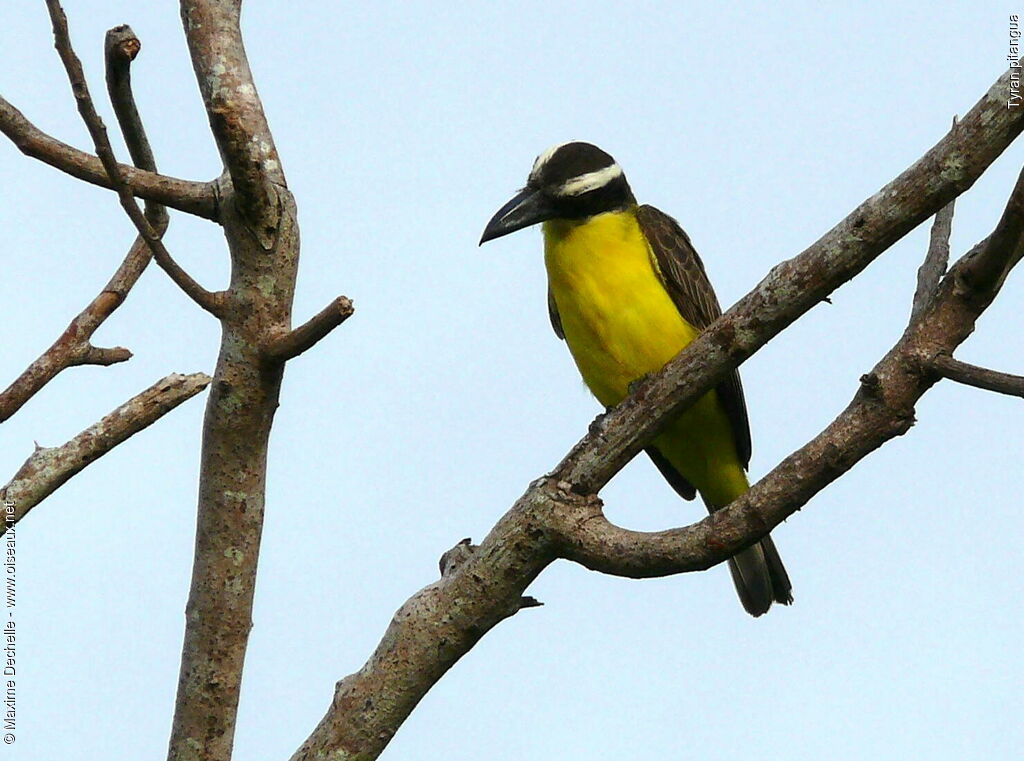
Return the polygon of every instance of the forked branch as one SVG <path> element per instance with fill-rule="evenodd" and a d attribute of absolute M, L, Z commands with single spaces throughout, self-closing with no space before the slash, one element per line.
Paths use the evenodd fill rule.
<path fill-rule="evenodd" d="M 66 368 L 86 364 L 107 365 L 128 360 L 132 353 L 124 348 L 98 348 L 91 345 L 90 339 L 99 327 L 123 302 L 147 266 L 151 256 L 148 246 L 141 237 L 134 242 L 118 269 L 100 293 L 75 317 L 55 343 L 29 366 L 0 396 L 0 422 L 7 420 L 44 386 Z M 130 65 L 140 49 L 138 41 L 126 26 L 109 32 L 105 58 L 108 87 L 115 112 L 134 161 L 143 169 L 155 171 L 156 167 L 134 99 L 130 82 Z M 146 215 L 157 232 L 162 235 L 168 225 L 168 218 L 163 206 L 153 202 L 146 202 Z"/>
<path fill-rule="evenodd" d="M 223 297 L 219 294 L 209 292 L 192 279 L 173 259 L 162 242 L 160 236 L 143 214 L 135 200 L 133 193 L 126 183 L 114 156 L 105 126 L 95 109 L 80 61 L 72 47 L 65 14 L 58 0 L 46 0 L 53 27 L 56 48 L 65 67 L 80 114 L 93 139 L 97 154 L 105 169 L 125 211 L 152 252 L 154 258 L 177 285 L 197 304 L 205 310 L 219 317 L 223 312 Z"/>
<path fill-rule="evenodd" d="M 162 379 L 126 402 L 61 446 L 50 448 L 37 447 L 13 477 L 0 491 L 0 499 L 13 503 L 14 513 L 10 514 L 4 528 L 18 522 L 31 510 L 59 487 L 90 464 L 188 399 L 202 391 L 212 380 L 202 372 L 189 375 L 172 374 Z"/>

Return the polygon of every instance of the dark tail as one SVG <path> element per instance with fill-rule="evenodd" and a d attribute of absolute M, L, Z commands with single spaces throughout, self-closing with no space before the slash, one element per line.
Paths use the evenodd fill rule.
<path fill-rule="evenodd" d="M 788 606 L 793 600 L 791 582 L 776 548 L 770 536 L 766 536 L 758 543 L 738 553 L 728 561 L 733 580 L 744 609 L 753 616 L 759 616 L 768 611 L 774 601 Z"/>
<path fill-rule="evenodd" d="M 738 553 L 728 561 L 731 574 L 740 599 L 746 611 L 755 617 L 765 614 L 774 602 L 786 605 L 792 603 L 792 585 L 778 552 L 770 536 L 766 536 L 756 544 Z M 693 500 L 697 492 L 694 487 L 656 446 L 649 446 L 646 451 L 658 469 L 677 493 L 686 500 Z M 743 482 L 742 488 L 738 488 L 731 498 L 735 498 L 747 490 L 746 477 L 740 469 Z M 712 503 L 702 492 L 702 498 L 710 513 L 721 508 Z M 722 505 L 731 501 L 728 494 L 722 494 Z"/>

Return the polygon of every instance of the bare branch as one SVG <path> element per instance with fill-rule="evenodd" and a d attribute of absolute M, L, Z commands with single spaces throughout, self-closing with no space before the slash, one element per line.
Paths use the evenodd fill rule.
<path fill-rule="evenodd" d="M 117 270 L 103 289 L 69 325 L 53 345 L 27 368 L 0 396 L 0 422 L 7 420 L 55 376 L 68 367 L 86 364 L 108 365 L 128 360 L 132 353 L 125 348 L 99 349 L 88 343 L 96 330 L 122 303 L 149 263 L 151 250 L 142 238 L 137 238 Z M 129 68 L 133 56 L 124 56 L 120 44 L 108 45 L 106 53 L 106 73 L 113 106 L 133 156 L 143 169 L 155 171 L 156 167 L 131 91 Z M 168 218 L 162 205 L 147 201 L 145 213 L 160 235 L 166 230 Z M 135 54 L 139 50 L 135 40 Z"/>
<path fill-rule="evenodd" d="M 84 352 L 72 358 L 69 366 L 88 365 L 106 366 L 127 361 L 132 357 L 132 353 L 123 347 L 103 348 L 98 348 L 91 345 L 87 345 Z"/>
<path fill-rule="evenodd" d="M 932 359 L 929 364 L 930 368 L 943 377 L 966 385 L 1013 396 L 1024 397 L 1024 376 L 1014 375 L 984 368 L 957 360 L 946 353 L 940 353 Z"/>
<path fill-rule="evenodd" d="M 33 125 L 22 113 L 0 96 L 0 129 L 23 154 L 42 161 L 78 179 L 109 189 L 115 188 L 99 158 L 68 145 L 46 134 Z M 135 195 L 193 215 L 214 221 L 218 219 L 217 200 L 213 182 L 195 182 L 169 177 L 119 164 L 118 169 L 122 178 Z"/>
<path fill-rule="evenodd" d="M 49 448 L 37 447 L 10 481 L 0 491 L 0 498 L 6 503 L 13 503 L 13 513 L 8 513 L 4 529 L 18 522 L 31 510 L 82 469 L 205 388 L 211 379 L 202 372 L 188 375 L 172 374 L 162 379 L 123 404 L 102 419 L 59 447 Z"/>
<path fill-rule="evenodd" d="M 149 250 L 144 241 L 138 239 L 129 251 L 126 257 L 107 285 L 71 322 L 58 339 L 0 394 L 0 423 L 10 418 L 32 397 L 63 370 L 69 367 L 90 364 L 107 365 L 128 360 L 132 353 L 125 348 L 98 349 L 88 342 L 97 329 L 120 305 L 149 260 Z"/>
<path fill-rule="evenodd" d="M 106 33 L 104 46 L 106 79 L 108 93 L 132 160 L 137 167 L 155 171 L 156 161 L 135 103 L 131 83 L 131 64 L 141 50 L 141 43 L 129 25 L 121 25 L 111 29 Z"/>
<path fill-rule="evenodd" d="M 185 270 L 180 267 L 154 232 L 154 237 L 148 238 L 147 242 L 157 263 L 177 286 L 196 304 L 209 313 L 219 318 L 223 316 L 225 308 L 223 292 L 210 292 L 193 279 Z M 136 214 L 129 214 L 133 222 L 137 222 L 143 216 Z"/>
<path fill-rule="evenodd" d="M 911 319 L 917 317 L 925 308 L 934 294 L 942 277 L 946 271 L 948 261 L 955 201 L 950 202 L 936 214 L 930 235 L 930 240 L 926 257 L 917 274 L 917 285 L 912 304 Z M 954 116 L 953 127 L 958 123 Z"/>
<path fill-rule="evenodd" d="M 279 398 L 284 364 L 267 362 L 264 351 L 276 337 L 289 332 L 299 250 L 299 238 L 294 199 L 288 189 L 245 54 L 239 24 L 240 0 L 181 0 L 181 15 L 193 66 L 214 137 L 231 181 L 221 183 L 220 219 L 232 259 L 232 277 L 222 321 L 222 341 L 204 422 L 195 551 L 176 701 L 168 752 L 170 761 L 230 761 L 245 657 L 252 623 L 252 609 L 265 508 L 267 444 Z"/>
<path fill-rule="evenodd" d="M 320 312 L 301 326 L 279 336 L 269 344 L 265 352 L 267 359 L 273 362 L 284 362 L 299 355 L 312 347 L 353 314 L 354 309 L 351 301 L 343 296 L 339 296 Z"/>
<path fill-rule="evenodd" d="M 913 324 L 865 382 L 850 407 L 805 449 L 794 454 L 731 506 L 686 529 L 649 536 L 604 525 L 594 494 L 659 431 L 661 425 L 714 386 L 724 375 L 870 262 L 903 235 L 963 193 L 1024 128 L 1024 120 L 1004 108 L 1011 90 L 1008 71 L 948 135 L 922 158 L 799 256 L 774 268 L 758 286 L 704 332 L 661 372 L 638 384 L 628 399 L 599 420 L 550 475 L 533 483 L 472 554 L 440 581 L 421 590 L 399 609 L 375 652 L 360 670 L 339 682 L 327 714 L 292 759 L 306 761 L 336 753 L 344 757 L 376 758 L 423 695 L 486 632 L 517 608 L 522 593 L 543 568 L 560 554 L 609 570 L 636 575 L 702 568 L 722 561 L 760 538 L 825 485 L 886 440 L 903 432 L 913 423 L 913 403 L 935 380 L 918 362 L 923 347 L 955 346 L 968 334 L 984 303 L 960 297 L 960 262 L 944 280 L 926 315 Z"/>
<path fill-rule="evenodd" d="M 918 316 L 926 307 L 946 271 L 948 261 L 951 231 L 955 202 L 951 201 L 947 206 L 940 210 L 936 216 L 931 230 L 929 247 L 925 259 L 917 273 L 917 284 L 912 307 L 912 317 Z"/>
<path fill-rule="evenodd" d="M 961 276 L 965 279 L 968 289 L 985 297 L 998 291 L 1011 268 L 1019 262 L 1024 252 L 1024 248 L 1021 244 L 1021 237 L 1024 230 L 1024 169 L 1022 169 L 1003 213 L 993 233 L 967 255 L 963 272 Z"/>
<path fill-rule="evenodd" d="M 241 2 L 213 2 L 209 0 L 181 0 L 181 14 L 194 69 L 206 108 L 211 128 L 225 166 L 231 178 L 239 212 L 266 248 L 273 244 L 273 225 L 266 222 L 276 220 L 277 199 L 272 185 L 286 186 L 286 182 L 279 158 L 249 66 L 239 25 Z"/>
<path fill-rule="evenodd" d="M 46 0 L 53 27 L 56 48 L 68 75 L 80 114 L 93 139 L 97 153 L 118 195 L 123 208 L 153 253 L 153 257 L 177 285 L 198 305 L 215 316 L 221 316 L 223 312 L 223 298 L 204 289 L 176 264 L 157 233 L 138 206 L 130 188 L 126 185 L 114 156 L 106 129 L 93 104 L 81 64 L 71 45 L 65 14 L 58 0 Z"/>
<path fill-rule="evenodd" d="M 132 355 L 128 350 L 119 347 L 106 352 L 118 352 L 117 358 L 110 361 L 96 361 L 92 360 L 111 360 L 111 354 L 105 354 L 88 344 L 87 330 L 83 326 L 95 321 L 97 302 L 103 303 L 105 294 L 101 294 L 75 318 L 53 345 L 39 357 L 0 394 L 0 424 L 10 418 L 30 399 L 61 371 L 69 367 L 90 364 L 110 365 L 117 361 L 126 361 Z"/>

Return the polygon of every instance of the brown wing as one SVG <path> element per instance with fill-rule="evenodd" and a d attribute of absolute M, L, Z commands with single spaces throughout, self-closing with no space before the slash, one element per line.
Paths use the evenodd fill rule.
<path fill-rule="evenodd" d="M 642 231 L 649 242 L 656 258 L 663 284 L 683 318 L 699 330 L 703 330 L 723 313 L 699 257 L 687 235 L 674 219 L 652 206 L 644 205 L 638 208 L 637 215 Z M 735 370 L 716 389 L 732 426 L 739 458 L 744 468 L 748 466 L 751 454 L 751 442 L 748 418 L 739 373 Z M 664 472 L 662 465 L 655 460 L 655 464 Z"/>

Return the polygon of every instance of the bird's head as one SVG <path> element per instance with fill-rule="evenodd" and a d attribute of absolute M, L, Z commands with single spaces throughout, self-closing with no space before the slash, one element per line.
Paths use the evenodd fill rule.
<path fill-rule="evenodd" d="M 611 156 L 593 144 L 582 142 L 569 142 L 554 146 L 538 156 L 529 175 L 526 187 L 500 209 L 487 224 L 480 241 L 482 243 L 550 219 L 584 219 L 606 212 L 623 209 L 636 203 L 621 168 Z"/>

